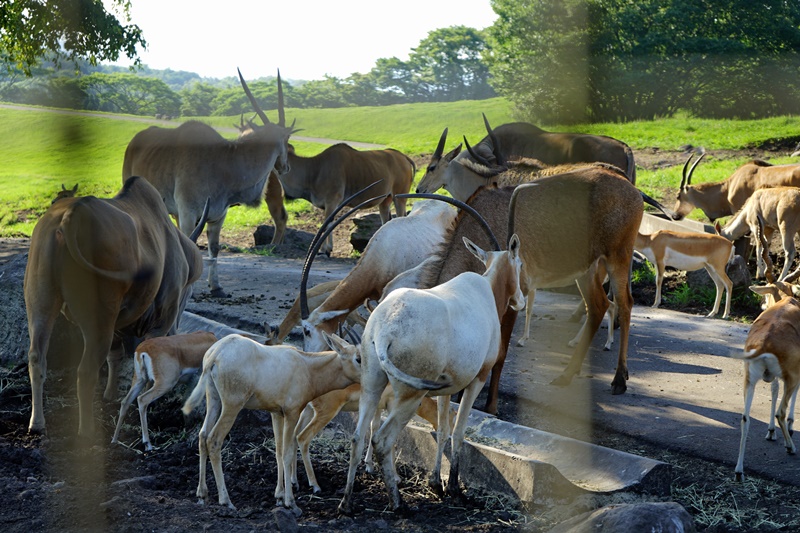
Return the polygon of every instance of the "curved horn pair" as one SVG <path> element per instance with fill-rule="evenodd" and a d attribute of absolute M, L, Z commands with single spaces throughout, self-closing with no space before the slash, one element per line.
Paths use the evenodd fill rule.
<path fill-rule="evenodd" d="M 344 215 L 333 221 L 340 211 L 357 197 L 382 181 L 383 180 L 379 180 L 343 200 L 329 216 L 324 221 L 317 233 L 312 240 L 304 264 L 301 276 L 300 299 L 300 305 L 301 317 L 304 321 L 310 314 L 307 298 L 307 287 L 308 275 L 313 261 L 323 242 L 341 222 L 361 207 L 386 196 L 385 194 L 368 199 L 349 211 Z"/>
<path fill-rule="evenodd" d="M 693 152 L 689 157 L 685 163 L 682 172 L 682 180 L 680 186 L 680 190 L 691 185 L 691 178 L 694 171 L 696 167 L 702 159 L 707 153 L 703 149 L 700 155 L 692 165 L 687 176 L 687 168 L 694 156 Z"/>
<path fill-rule="evenodd" d="M 505 161 L 502 155 L 499 147 L 499 143 L 491 127 L 485 114 L 482 114 L 485 126 L 492 145 L 492 153 L 496 160 L 494 164 L 473 150 L 467 140 L 466 136 L 464 136 L 464 142 L 469 153 L 475 161 L 484 166 L 490 168 L 505 167 Z"/>

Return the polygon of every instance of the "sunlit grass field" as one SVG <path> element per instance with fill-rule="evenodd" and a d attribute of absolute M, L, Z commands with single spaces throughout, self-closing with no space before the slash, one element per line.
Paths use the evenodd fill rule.
<path fill-rule="evenodd" d="M 119 190 L 125 146 L 137 132 L 156 122 L 138 117 L 121 117 L 97 113 L 79 113 L 33 108 L 19 109 L 0 106 L 0 232 L 0 237 L 30 236 L 37 219 L 47 208 L 62 184 L 68 187 L 78 184 L 80 195 L 112 196 Z M 287 110 L 287 120 L 302 129 L 295 137 L 335 139 L 380 144 L 398 149 L 409 155 L 429 154 L 433 151 L 444 128 L 449 128 L 448 150 L 466 138 L 475 143 L 485 135 L 480 113 L 485 113 L 494 126 L 514 121 L 511 105 L 501 97 L 492 100 L 400 105 L 383 107 Z M 720 121 L 680 117 L 653 121 L 581 125 L 568 127 L 550 126 L 548 130 L 585 132 L 612 136 L 629 144 L 634 150 L 652 147 L 673 151 L 687 144 L 714 149 L 740 149 L 777 139 L 793 138 L 798 135 L 798 120 L 794 116 L 748 121 Z M 638 170 L 637 186 L 657 198 L 671 198 L 680 181 L 680 166 L 654 171 Z M 256 209 L 237 207 L 230 210 L 226 223 L 228 229 L 250 227 L 271 221 L 266 206 Z M 711 160 L 702 163 L 702 171 L 696 173 L 694 182 L 721 181 L 746 160 Z M 199 119 L 225 130 L 222 135 L 234 139 L 237 117 L 206 117 Z M 296 138 L 291 141 L 300 155 L 313 155 L 325 149 L 327 144 L 303 142 Z M 309 202 L 298 200 L 287 205 L 290 215 L 311 208 Z M 774 158 L 773 163 L 789 162 L 790 158 Z M 270 120 L 277 120 L 276 112 L 270 112 Z M 420 179 L 424 168 L 416 176 Z"/>

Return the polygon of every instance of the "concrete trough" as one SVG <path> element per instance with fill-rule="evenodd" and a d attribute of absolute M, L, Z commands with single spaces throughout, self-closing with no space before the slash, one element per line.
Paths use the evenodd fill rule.
<path fill-rule="evenodd" d="M 610 493 L 622 491 L 644 492 L 661 496 L 669 496 L 672 472 L 670 464 L 510 423 L 474 409 L 470 415 L 460 477 L 468 487 L 477 487 L 511 497 L 523 502 L 531 502 L 545 498 L 569 498 L 588 493 Z M 399 461 L 417 466 L 429 471 L 433 467 L 436 451 L 435 435 L 428 425 L 413 420 L 403 432 L 398 442 L 397 455 Z M 263 337 L 238 330 L 185 311 L 181 318 L 180 333 L 187 333 L 199 330 L 210 330 L 220 338 L 233 333 L 242 334 L 262 343 Z M 353 431 L 357 417 L 355 413 L 340 413 L 334 420 L 342 425 L 346 431 Z M 442 473 L 446 481 L 449 470 L 449 444 L 445 451 Z"/>

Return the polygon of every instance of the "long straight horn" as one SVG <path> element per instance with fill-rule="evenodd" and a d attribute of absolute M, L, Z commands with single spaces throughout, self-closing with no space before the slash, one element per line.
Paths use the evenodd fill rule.
<path fill-rule="evenodd" d="M 433 159 L 439 159 L 442 157 L 445 144 L 448 132 L 448 128 L 445 128 L 441 136 L 436 149 L 433 155 Z"/>
<path fill-rule="evenodd" d="M 248 86 L 245 81 L 243 75 L 237 67 L 238 76 L 239 74 L 240 81 L 245 92 L 254 109 L 265 125 L 270 123 L 270 122 L 266 115 L 257 103 Z"/>
<path fill-rule="evenodd" d="M 775 283 L 776 279 L 773 272 L 773 264 L 769 254 L 769 244 L 764 234 L 764 222 L 762 216 L 757 214 L 757 220 L 758 224 L 757 231 L 757 237 L 762 249 L 762 258 L 765 264 L 765 277 L 768 283 Z"/>
<path fill-rule="evenodd" d="M 280 74 L 279 68 L 277 73 L 278 95 L 278 125 L 285 128 L 285 119 L 284 100 L 284 96 L 282 86 L 282 82 Z"/>

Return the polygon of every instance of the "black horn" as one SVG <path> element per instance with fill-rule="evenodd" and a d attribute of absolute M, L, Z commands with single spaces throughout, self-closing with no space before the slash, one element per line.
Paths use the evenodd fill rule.
<path fill-rule="evenodd" d="M 282 86 L 282 82 L 280 74 L 279 68 L 277 72 L 278 96 L 278 125 L 285 128 L 285 117 L 284 100 L 284 96 Z"/>
<path fill-rule="evenodd" d="M 237 67 L 237 70 L 243 89 L 245 92 L 254 109 L 265 125 L 270 123 L 270 122 L 266 115 L 257 103 L 248 86 L 245 81 L 241 72 Z"/>
<path fill-rule="evenodd" d="M 704 149 L 700 149 L 702 150 L 700 155 L 695 161 L 692 165 L 687 174 L 687 168 L 690 162 L 693 158 L 695 154 L 691 154 L 685 163 L 682 172 L 682 180 L 680 185 L 680 189 L 683 189 L 691 184 L 691 178 L 694 171 L 696 167 L 705 155 L 706 153 Z"/>
<path fill-rule="evenodd" d="M 486 130 L 489 137 L 492 143 L 493 147 L 493 153 L 496 159 L 497 165 L 505 165 L 505 161 L 501 153 L 498 139 L 497 138 L 487 119 L 486 115 L 482 113 L 483 118 Z"/>
<path fill-rule="evenodd" d="M 495 251 L 502 251 L 499 243 L 487 222 L 476 210 L 469 205 L 453 198 L 435 194 L 425 193 L 407 193 L 403 194 L 398 194 L 394 197 L 401 198 L 409 198 L 430 199 L 442 201 L 450 204 L 464 210 L 476 219 L 488 237 Z"/>
<path fill-rule="evenodd" d="M 448 128 L 445 128 L 441 136 L 436 149 L 433 155 L 433 159 L 440 159 L 443 154 L 443 152 L 448 132 Z"/>

